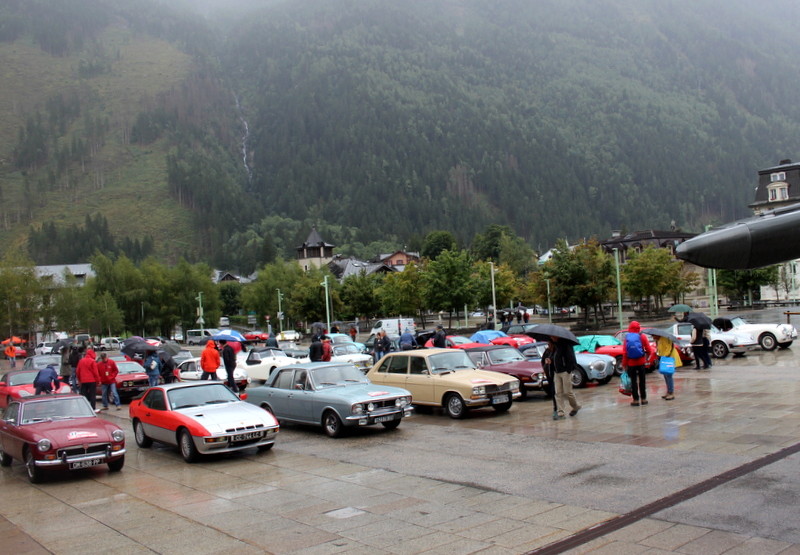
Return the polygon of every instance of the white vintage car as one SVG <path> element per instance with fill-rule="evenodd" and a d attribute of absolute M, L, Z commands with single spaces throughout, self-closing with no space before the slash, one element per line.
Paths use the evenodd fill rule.
<path fill-rule="evenodd" d="M 731 318 L 716 318 L 713 323 L 722 330 L 751 335 L 756 338 L 762 349 L 771 351 L 778 347 L 784 349 L 789 347 L 798 335 L 796 328 L 789 324 L 751 323 L 741 317 L 735 317 Z"/>
<path fill-rule="evenodd" d="M 748 334 L 729 332 L 723 332 L 711 325 L 710 351 L 712 356 L 716 358 L 724 358 L 731 352 L 735 355 L 742 355 L 747 351 L 758 347 L 758 343 L 752 335 Z M 673 335 L 681 339 L 691 341 L 693 325 L 687 322 L 680 322 L 673 325 L 670 329 Z"/>
<path fill-rule="evenodd" d="M 347 363 L 351 363 L 363 372 L 366 372 L 373 364 L 373 360 L 372 356 L 361 352 L 358 346 L 353 343 L 332 344 L 332 351 L 331 362 Z"/>
<path fill-rule="evenodd" d="M 244 368 L 252 380 L 256 380 L 260 382 L 266 382 L 271 374 L 275 369 L 290 365 L 298 364 L 309 361 L 308 357 L 302 358 L 294 358 L 289 356 L 281 350 L 268 347 L 262 347 L 252 349 L 246 353 L 242 352 L 237 357 L 237 367 Z"/>
<path fill-rule="evenodd" d="M 202 370 L 200 366 L 200 357 L 194 357 L 182 361 L 178 366 L 180 381 L 196 381 L 201 379 L 202 375 Z M 237 366 L 234 372 L 234 378 L 240 390 L 244 390 L 251 381 L 246 370 Z M 216 374 L 218 380 L 224 381 L 228 378 L 224 366 L 220 366 L 217 370 Z"/>

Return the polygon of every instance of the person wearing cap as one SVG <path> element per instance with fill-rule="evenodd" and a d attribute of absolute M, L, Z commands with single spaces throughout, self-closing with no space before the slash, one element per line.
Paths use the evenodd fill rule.
<path fill-rule="evenodd" d="M 440 324 L 436 326 L 436 331 L 433 338 L 433 347 L 442 348 L 447 348 L 446 338 L 446 334 L 442 325 Z"/>

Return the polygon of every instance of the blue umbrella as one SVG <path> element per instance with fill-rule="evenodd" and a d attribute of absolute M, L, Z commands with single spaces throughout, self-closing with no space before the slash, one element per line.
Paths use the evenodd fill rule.
<path fill-rule="evenodd" d="M 507 334 L 501 331 L 495 330 L 481 330 L 473 334 L 470 338 L 471 341 L 477 343 L 482 343 L 487 344 L 491 342 L 491 340 L 495 339 L 499 337 L 507 337 Z"/>
<path fill-rule="evenodd" d="M 247 342 L 243 335 L 239 332 L 235 330 L 229 329 L 225 329 L 212 336 L 212 339 L 216 341 L 222 341 L 220 340 L 228 341 Z"/>

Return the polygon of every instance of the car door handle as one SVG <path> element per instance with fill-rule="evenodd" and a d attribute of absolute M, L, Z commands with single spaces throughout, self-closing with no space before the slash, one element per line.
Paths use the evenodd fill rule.
<path fill-rule="evenodd" d="M 150 412 L 146 412 L 145 415 L 146 417 L 150 417 L 151 415 L 151 413 Z"/>

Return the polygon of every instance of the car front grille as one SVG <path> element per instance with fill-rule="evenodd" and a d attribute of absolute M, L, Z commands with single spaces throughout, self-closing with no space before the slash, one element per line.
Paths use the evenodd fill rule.
<path fill-rule="evenodd" d="M 226 429 L 224 433 L 243 433 L 245 432 L 261 430 L 266 428 L 264 424 L 258 423 L 260 424 L 254 424 L 235 427 Z"/>
<path fill-rule="evenodd" d="M 92 454 L 102 455 L 110 451 L 110 443 L 96 443 L 94 444 L 89 444 L 85 447 L 81 445 L 60 449 L 57 452 L 58 458 L 64 460 L 74 457 Z"/>

